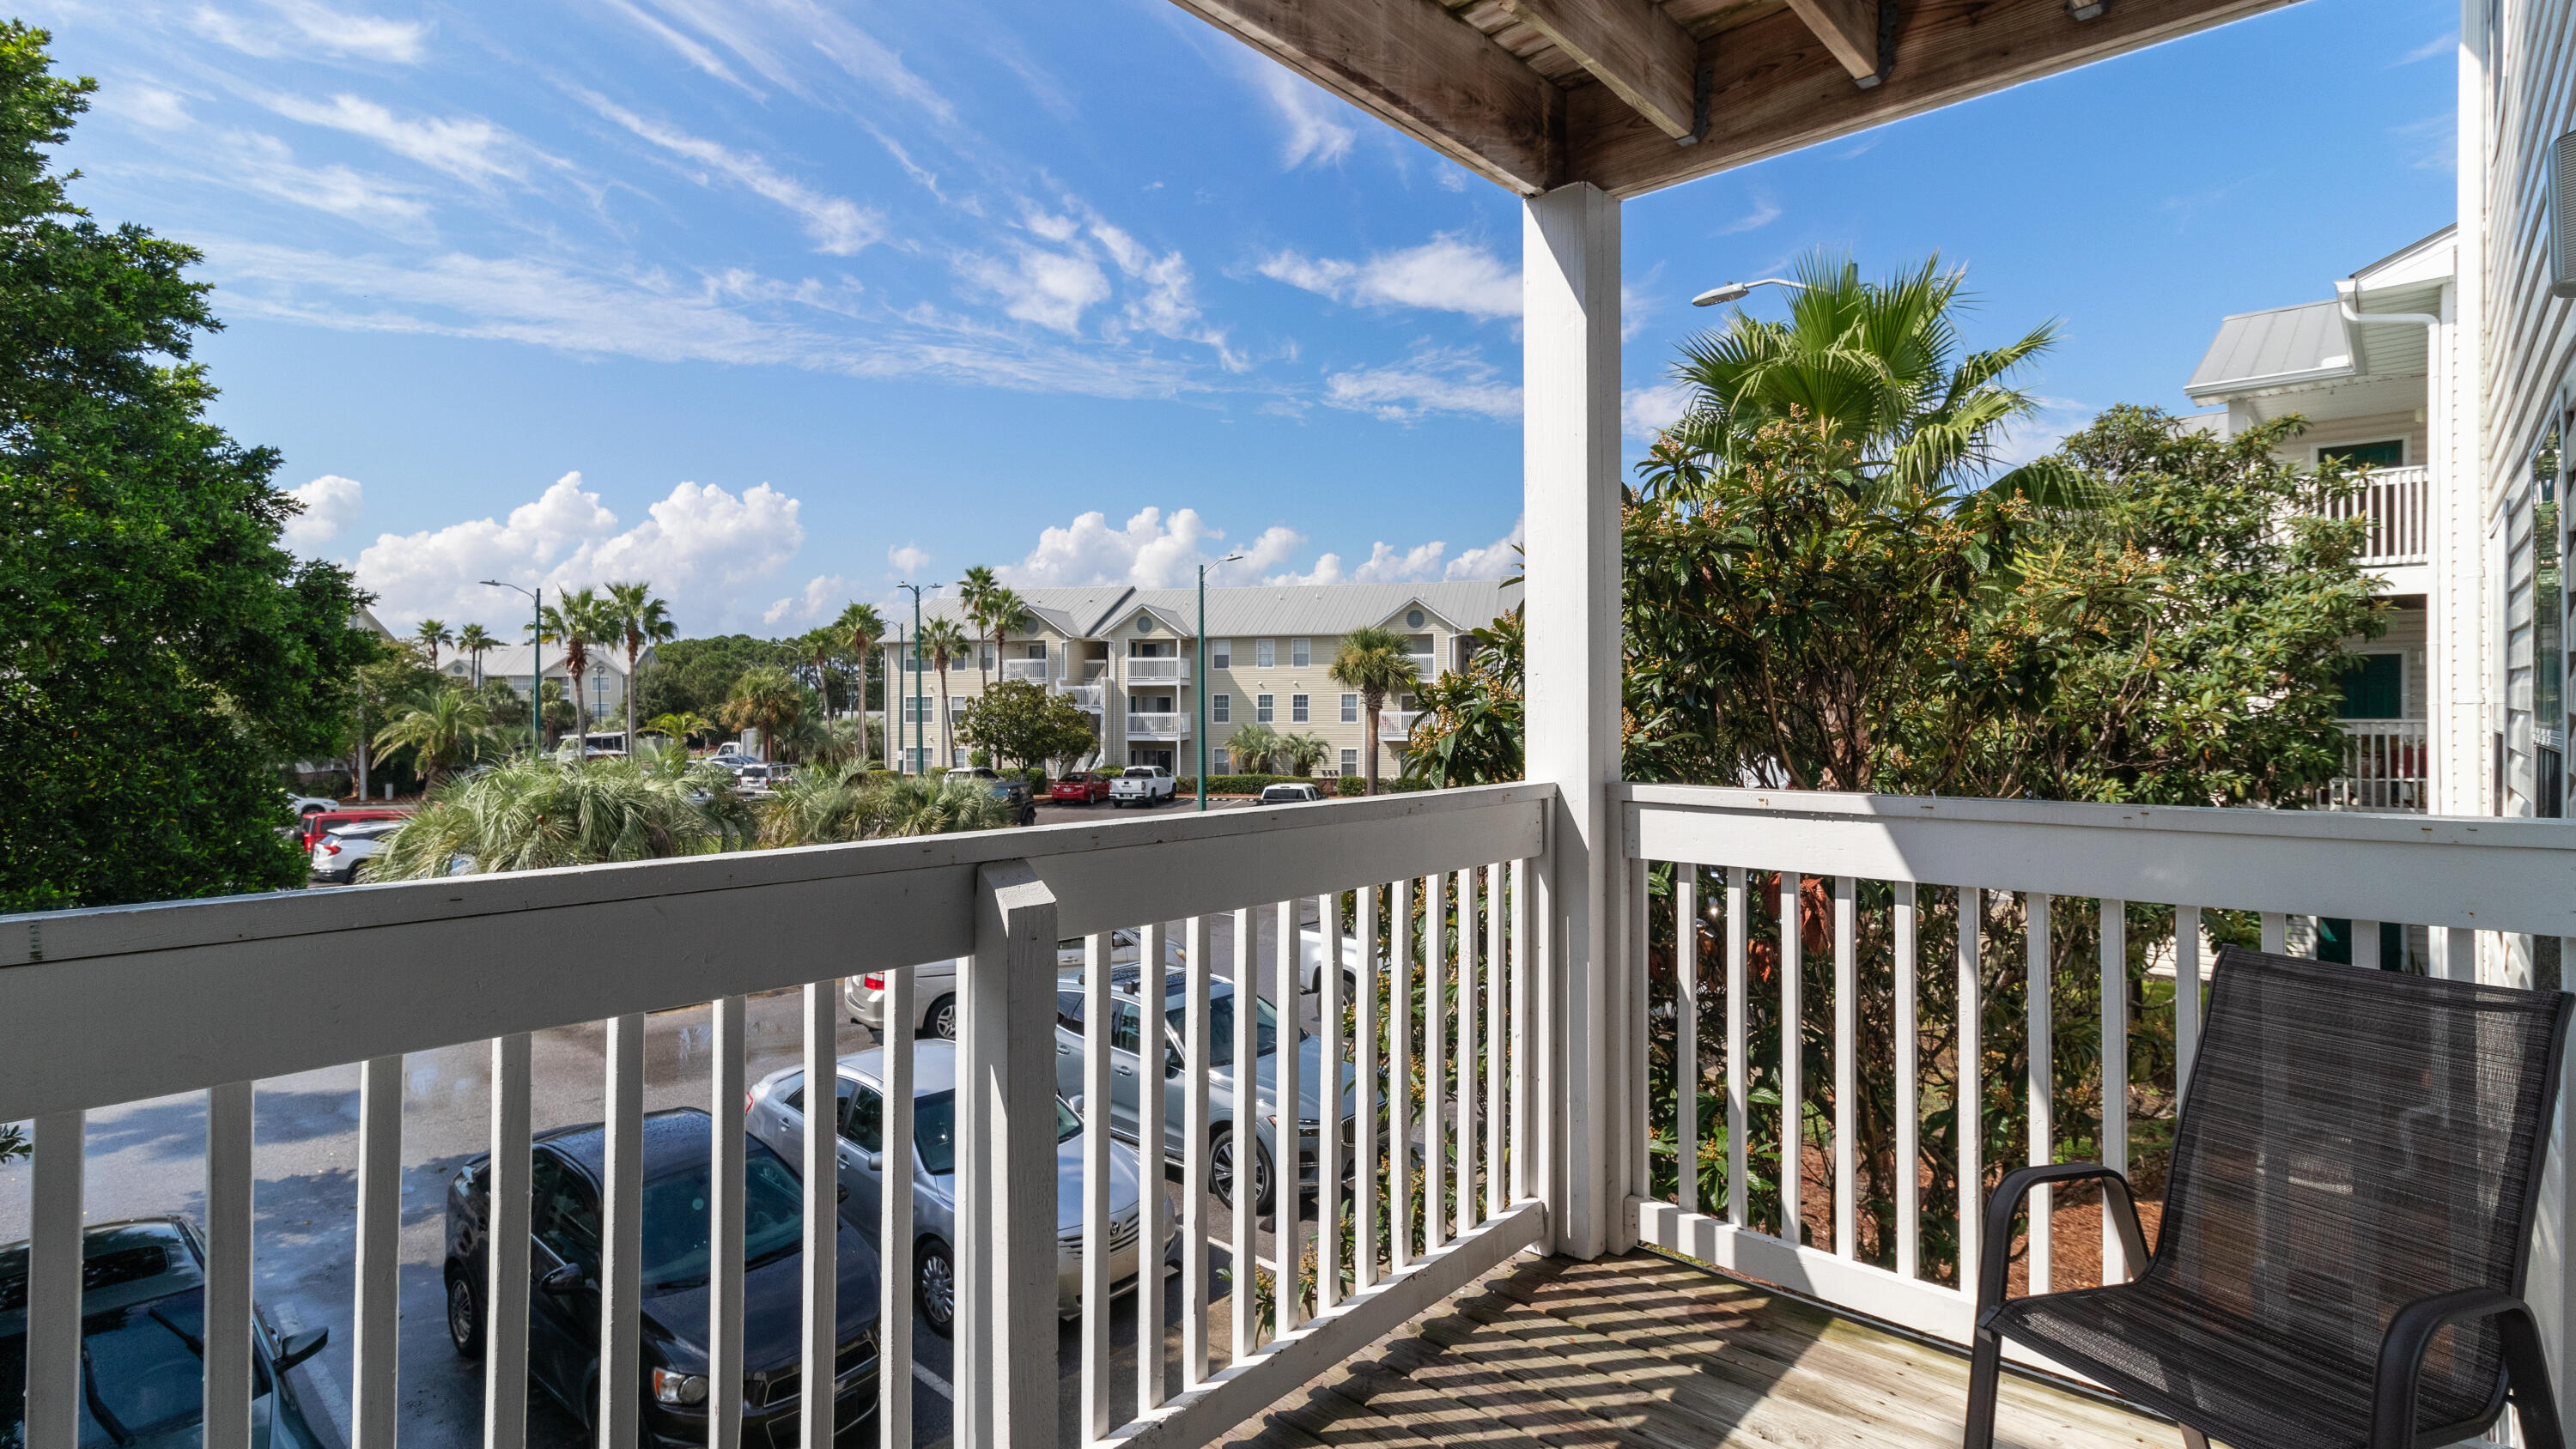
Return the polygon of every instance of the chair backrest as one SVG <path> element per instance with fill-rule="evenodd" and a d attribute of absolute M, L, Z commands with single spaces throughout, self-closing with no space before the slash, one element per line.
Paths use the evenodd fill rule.
<path fill-rule="evenodd" d="M 2156 1255 L 2147 1277 L 2275 1338 L 2348 1363 L 2373 1363 L 2390 1316 L 2408 1300 L 2477 1285 L 2520 1294 L 2540 1171 L 2572 1000 L 2565 994 L 2423 978 L 2229 948 L 2219 954 L 2205 1026 L 2180 1114 Z M 2425 1369 L 2427 1396 L 2482 1398 L 2497 1381 L 2499 1359 L 2492 1331 L 2473 1329 Z"/>

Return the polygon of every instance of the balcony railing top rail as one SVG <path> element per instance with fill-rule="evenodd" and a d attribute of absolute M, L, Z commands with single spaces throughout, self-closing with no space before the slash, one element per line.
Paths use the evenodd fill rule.
<path fill-rule="evenodd" d="M 1126 659 L 1126 678 L 1132 683 L 1158 682 L 1187 683 L 1191 677 L 1190 659 L 1178 657 L 1150 657 L 1132 656 Z"/>
<path fill-rule="evenodd" d="M 1131 711 L 1124 716 L 1126 732 L 1130 738 L 1171 739 L 1188 737 L 1192 727 L 1192 716 L 1186 712 L 1153 712 Z"/>

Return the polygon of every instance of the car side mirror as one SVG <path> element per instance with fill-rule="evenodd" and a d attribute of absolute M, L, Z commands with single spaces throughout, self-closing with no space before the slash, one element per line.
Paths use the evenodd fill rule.
<path fill-rule="evenodd" d="M 1167 1048 L 1165 1063 L 1165 1073 L 1168 1078 L 1181 1075 L 1184 1065 L 1183 1058 L 1177 1049 Z"/>
<path fill-rule="evenodd" d="M 564 1296 L 572 1294 L 582 1286 L 582 1275 L 577 1265 L 567 1263 L 550 1270 L 537 1282 L 540 1292 L 555 1296 Z"/>
<path fill-rule="evenodd" d="M 279 1342 L 274 1368 L 281 1373 L 290 1370 L 311 1359 L 327 1345 L 329 1332 L 327 1328 L 310 1330 L 285 1337 Z"/>
<path fill-rule="evenodd" d="M 846 1202 L 849 1195 L 849 1187 L 845 1184 L 837 1185 L 836 1202 Z"/>
<path fill-rule="evenodd" d="M 1085 1096 L 1075 1095 L 1067 1099 L 1068 1105 L 1078 1118 L 1083 1115 L 1085 1103 Z"/>

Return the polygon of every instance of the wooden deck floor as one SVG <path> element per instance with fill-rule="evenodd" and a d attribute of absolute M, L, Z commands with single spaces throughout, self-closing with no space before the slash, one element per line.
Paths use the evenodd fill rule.
<path fill-rule="evenodd" d="M 1243 1425 L 1223 1443 L 1279 1449 L 1331 1446 L 1483 1446 L 1487 1449 L 1714 1449 L 1956 1449 L 1967 1386 L 1965 1358 L 1845 1320 L 1669 1259 L 1640 1253 L 1596 1263 L 1524 1258 L 1504 1266 Z M 2007 1374 L 1997 1443 L 2021 1449 L 2180 1449 L 2174 1427 Z"/>

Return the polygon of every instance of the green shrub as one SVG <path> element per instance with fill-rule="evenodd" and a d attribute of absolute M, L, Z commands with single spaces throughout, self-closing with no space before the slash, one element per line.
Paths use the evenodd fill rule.
<path fill-rule="evenodd" d="M 1334 794 L 1343 797 L 1357 797 L 1364 794 L 1366 783 L 1364 777 L 1357 775 L 1343 775 L 1335 783 Z"/>
<path fill-rule="evenodd" d="M 1228 794 L 1257 794 L 1268 785 L 1276 783 L 1323 783 L 1311 777 L 1271 774 L 1236 774 L 1208 776 L 1208 790 L 1211 795 Z M 1177 782 L 1178 792 L 1185 795 L 1196 794 L 1196 777 L 1186 777 Z"/>

